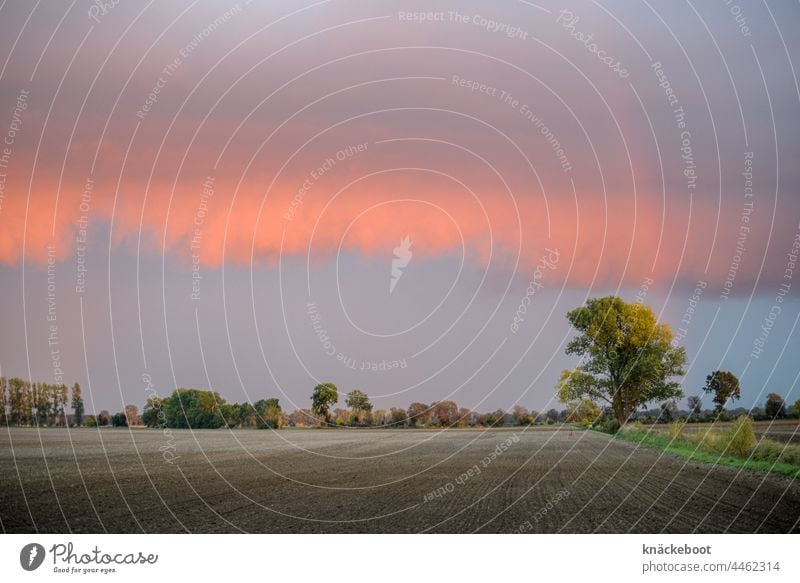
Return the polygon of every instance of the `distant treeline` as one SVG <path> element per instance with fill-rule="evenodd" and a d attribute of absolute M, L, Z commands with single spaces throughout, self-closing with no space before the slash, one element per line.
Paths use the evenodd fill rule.
<path fill-rule="evenodd" d="M 154 396 L 148 399 L 140 415 L 137 405 L 127 405 L 123 411 L 112 414 L 104 410 L 95 415 L 85 415 L 80 385 L 76 382 L 71 389 L 62 384 L 34 383 L 17 378 L 7 379 L 0 377 L 4 405 L 3 412 L 6 424 L 20 426 L 145 426 L 153 428 L 192 429 L 236 428 L 280 429 L 286 427 L 374 427 L 378 428 L 473 427 L 491 427 L 573 423 L 603 428 L 605 424 L 615 424 L 614 413 L 610 407 L 601 408 L 591 401 L 583 400 L 567 404 L 566 409 L 541 412 L 517 405 L 510 411 L 500 409 L 487 413 L 481 413 L 459 406 L 452 400 L 437 401 L 430 403 L 415 402 L 404 408 L 375 409 L 364 391 L 354 390 L 345 395 L 346 408 L 333 407 L 339 400 L 338 388 L 332 383 L 317 384 L 311 396 L 312 407 L 288 412 L 283 410 L 277 398 L 262 399 L 251 403 L 229 403 L 216 391 L 187 388 L 176 389 L 167 397 Z M 763 408 L 702 410 L 700 397 L 689 397 L 690 411 L 679 410 L 673 401 L 667 401 L 657 408 L 635 412 L 630 419 L 653 423 L 665 423 L 680 419 L 696 422 L 731 419 L 746 413 L 756 419 L 772 419 L 792 416 L 800 417 L 800 401 L 790 408 L 786 407 L 781 397 L 771 392 Z"/>

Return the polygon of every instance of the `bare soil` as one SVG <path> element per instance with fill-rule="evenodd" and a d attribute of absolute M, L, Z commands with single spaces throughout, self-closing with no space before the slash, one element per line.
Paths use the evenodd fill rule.
<path fill-rule="evenodd" d="M 573 432 L 565 428 L 424 431 L 395 430 L 174 431 L 171 436 L 157 429 L 7 429 L 0 432 L 0 519 L 3 532 L 580 532 L 799 532 L 800 485 L 790 478 L 693 462 L 592 432 Z"/>

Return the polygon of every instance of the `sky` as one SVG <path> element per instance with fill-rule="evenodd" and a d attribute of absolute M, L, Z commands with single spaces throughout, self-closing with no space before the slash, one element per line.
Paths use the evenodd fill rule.
<path fill-rule="evenodd" d="M 151 384 L 164 396 L 180 385 L 213 389 L 232 402 L 279 396 L 284 410 L 309 406 L 312 387 L 320 381 L 367 392 L 379 408 L 448 399 L 478 410 L 557 407 L 554 385 L 561 370 L 578 364 L 563 351 L 572 334 L 564 314 L 591 298 L 610 294 L 646 302 L 675 332 L 690 357 L 682 384 L 686 395 L 699 394 L 708 372 L 728 369 L 742 379 L 742 406 L 762 405 L 769 391 L 797 401 L 800 274 L 795 267 L 800 241 L 800 94 L 797 77 L 799 12 L 797 2 L 390 2 L 122 2 L 109 6 L 83 1 L 53 5 L 10 0 L 0 10 L 0 373 L 45 382 L 81 382 L 91 411 L 144 403 Z"/>

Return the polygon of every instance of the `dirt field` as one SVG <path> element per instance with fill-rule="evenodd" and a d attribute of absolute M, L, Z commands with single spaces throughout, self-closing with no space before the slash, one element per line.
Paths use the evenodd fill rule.
<path fill-rule="evenodd" d="M 158 430 L 108 430 L 5 429 L 0 432 L 0 517 L 4 532 L 509 532 L 799 532 L 800 488 L 796 480 L 685 461 L 595 433 L 539 428 L 534 430 L 388 431 L 382 430 L 184 431 L 176 431 L 171 437 Z"/>

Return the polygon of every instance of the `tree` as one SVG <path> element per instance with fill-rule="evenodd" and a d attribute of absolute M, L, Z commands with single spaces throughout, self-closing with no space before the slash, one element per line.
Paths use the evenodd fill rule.
<path fill-rule="evenodd" d="M 600 419 L 601 411 L 598 405 L 589 399 L 580 399 L 582 400 L 573 401 L 567 404 L 566 422 L 571 423 L 580 423 L 584 425 L 588 425 Z"/>
<path fill-rule="evenodd" d="M 678 414 L 677 406 L 674 400 L 670 399 L 660 404 L 660 420 L 664 422 L 672 422 L 677 418 Z"/>
<path fill-rule="evenodd" d="M 425 425 L 428 421 L 429 413 L 427 405 L 419 402 L 414 402 L 408 407 L 407 414 L 408 423 L 411 427 L 418 425 Z"/>
<path fill-rule="evenodd" d="M 432 417 L 432 421 L 442 427 L 449 426 L 455 423 L 458 418 L 458 407 L 456 402 L 447 400 L 449 401 L 439 401 L 435 402 L 430 405 L 430 413 Z"/>
<path fill-rule="evenodd" d="M 405 410 L 401 408 L 395 407 L 391 407 L 390 412 L 390 422 L 393 427 L 399 427 L 403 425 L 407 422 L 407 415 Z"/>
<path fill-rule="evenodd" d="M 652 401 L 682 397 L 679 383 L 670 380 L 673 376 L 683 375 L 686 358 L 685 348 L 672 346 L 673 333 L 667 324 L 659 324 L 650 308 L 640 303 L 628 303 L 615 296 L 589 299 L 587 304 L 569 312 L 566 317 L 579 334 L 567 345 L 566 354 L 583 356 L 585 363 L 570 371 L 563 371 L 557 385 L 559 399 L 564 403 L 585 398 L 605 401 L 612 407 L 618 421 L 622 426 L 638 407 Z"/>
<path fill-rule="evenodd" d="M 739 380 L 732 372 L 716 370 L 706 377 L 706 384 L 704 388 L 704 392 L 714 394 L 713 402 L 716 403 L 715 411 L 719 413 L 723 410 L 728 400 L 734 401 L 740 398 L 741 391 Z"/>
<path fill-rule="evenodd" d="M 456 425 L 459 427 L 464 427 L 473 425 L 474 423 L 475 416 L 471 410 L 463 407 L 459 408 L 457 421 Z"/>
<path fill-rule="evenodd" d="M 338 390 L 335 384 L 329 382 L 316 385 L 311 398 L 312 402 L 312 411 L 326 423 L 330 423 L 330 414 L 329 409 L 331 405 L 338 402 Z"/>
<path fill-rule="evenodd" d="M 54 423 L 63 425 L 67 425 L 67 421 L 66 417 L 65 408 L 68 402 L 69 390 L 67 385 L 61 384 L 53 387 L 54 397 L 53 411 L 54 417 Z"/>
<path fill-rule="evenodd" d="M 282 411 L 279 403 L 279 399 L 274 398 L 263 400 L 259 400 L 254 404 L 257 418 L 257 427 L 260 429 L 279 429 L 282 425 Z"/>
<path fill-rule="evenodd" d="M 372 418 L 372 423 L 377 426 L 384 426 L 388 424 L 390 418 L 387 410 L 383 409 L 379 409 L 374 412 Z"/>
<path fill-rule="evenodd" d="M 78 382 L 75 382 L 72 388 L 72 397 L 71 404 L 73 411 L 73 422 L 76 426 L 80 426 L 83 424 L 84 408 L 84 403 L 82 397 L 81 388 Z"/>
<path fill-rule="evenodd" d="M 354 414 L 356 424 L 357 423 L 363 422 L 362 415 L 364 412 L 368 412 L 372 410 L 373 406 L 369 401 L 368 396 L 363 392 L 359 390 L 354 390 L 347 394 L 346 401 L 346 405 L 351 408 Z"/>
<path fill-rule="evenodd" d="M 687 401 L 689 409 L 689 413 L 691 417 L 695 418 L 699 418 L 702 414 L 702 398 L 699 396 L 693 396 L 688 397 Z"/>
<path fill-rule="evenodd" d="M 765 407 L 765 412 L 767 417 L 772 419 L 777 418 L 782 418 L 786 416 L 786 412 L 785 403 L 783 397 L 776 393 L 769 393 L 766 400 Z"/>
<path fill-rule="evenodd" d="M 111 417 L 111 425 L 114 427 L 126 427 L 129 425 L 125 412 L 118 412 Z"/>
<path fill-rule="evenodd" d="M 554 423 L 558 421 L 559 414 L 557 410 L 553 408 L 552 408 L 546 412 L 545 417 L 547 423 L 550 424 Z"/>
<path fill-rule="evenodd" d="M 96 422 L 98 426 L 108 426 L 111 421 L 111 414 L 106 410 L 101 410 L 99 414 L 98 414 L 96 418 Z"/>
<path fill-rule="evenodd" d="M 161 402 L 162 412 L 158 415 L 159 425 L 171 428 L 212 429 L 221 427 L 226 424 L 221 408 L 226 404 L 225 400 L 215 391 L 186 388 L 179 388 Z"/>
<path fill-rule="evenodd" d="M 513 418 L 515 423 L 519 425 L 530 425 L 533 421 L 529 411 L 523 406 L 519 405 L 515 405 L 512 411 Z"/>
<path fill-rule="evenodd" d="M 159 396 L 148 397 L 144 407 L 141 420 L 144 425 L 149 428 L 156 428 L 162 425 L 166 425 L 165 420 L 162 422 L 164 415 L 162 408 L 162 401 Z"/>
<path fill-rule="evenodd" d="M 791 406 L 791 411 L 794 417 L 799 418 L 800 418 L 800 399 L 799 399 Z"/>
<path fill-rule="evenodd" d="M 254 404 L 247 402 L 249 403 L 243 403 L 239 405 L 233 405 L 235 411 L 232 412 L 235 422 L 235 424 L 241 427 L 254 427 L 258 425 L 257 412 Z"/>
<path fill-rule="evenodd" d="M 3 421 L 7 424 L 11 423 L 10 416 L 11 413 L 10 408 L 10 399 L 7 390 L 8 386 L 7 381 L 4 377 L 0 376 L 0 391 L 2 391 Z"/>
<path fill-rule="evenodd" d="M 138 407 L 133 404 L 127 404 L 125 408 L 124 414 L 126 419 L 127 425 L 130 426 L 139 425 L 140 421 L 138 411 Z"/>
<path fill-rule="evenodd" d="M 31 383 L 18 378 L 13 378 L 8 380 L 9 390 L 10 414 L 12 424 L 18 425 L 28 425 L 32 422 L 33 416 L 34 401 Z"/>
<path fill-rule="evenodd" d="M 55 396 L 51 386 L 43 383 L 32 383 L 30 386 L 32 403 L 35 413 L 35 417 L 37 425 L 47 425 L 52 421 L 54 414 L 54 406 L 50 398 Z"/>

